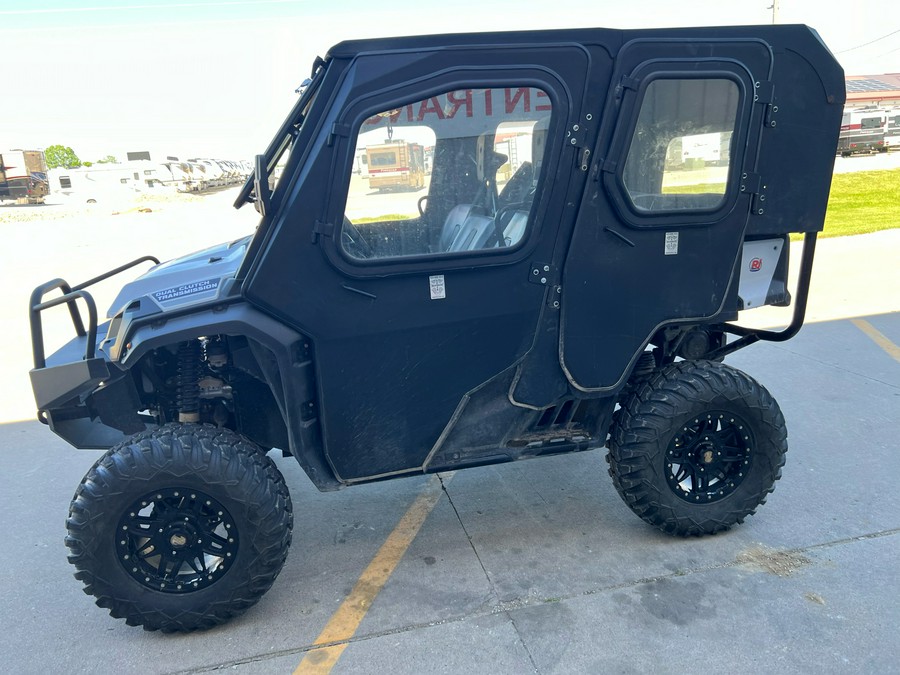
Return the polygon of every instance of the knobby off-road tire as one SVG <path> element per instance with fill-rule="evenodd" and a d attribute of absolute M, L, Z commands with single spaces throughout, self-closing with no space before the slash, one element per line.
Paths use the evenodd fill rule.
<path fill-rule="evenodd" d="M 682 361 L 660 369 L 627 398 L 616 415 L 609 442 L 609 473 L 618 492 L 630 509 L 645 521 L 667 533 L 686 536 L 718 533 L 752 515 L 780 477 L 787 449 L 785 420 L 774 398 L 760 384 L 742 372 L 720 363 L 705 361 Z"/>
<path fill-rule="evenodd" d="M 84 583 L 84 590 L 115 618 L 124 618 L 127 624 L 167 632 L 209 628 L 222 623 L 251 607 L 272 586 L 287 556 L 293 525 L 292 503 L 284 480 L 274 463 L 253 444 L 234 432 L 206 426 L 172 424 L 132 437 L 105 453 L 84 477 L 72 501 L 67 522 L 69 561 L 78 569 L 74 576 Z"/>

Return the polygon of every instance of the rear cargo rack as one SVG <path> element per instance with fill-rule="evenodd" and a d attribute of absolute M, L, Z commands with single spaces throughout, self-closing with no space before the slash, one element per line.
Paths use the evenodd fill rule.
<path fill-rule="evenodd" d="M 34 369 L 46 368 L 46 362 L 41 315 L 44 310 L 64 304 L 68 306 L 69 312 L 78 338 L 87 336 L 84 359 L 88 361 L 95 357 L 96 341 L 98 322 L 96 304 L 92 296 L 85 289 L 135 266 L 149 261 L 157 265 L 161 263 L 155 256 L 144 256 L 72 287 L 64 280 L 59 278 L 47 282 L 35 288 L 30 297 L 29 312 L 32 342 Z M 77 303 L 78 299 L 82 299 L 87 308 L 88 324 L 86 330 Z M 59 288 L 63 295 L 44 301 L 43 299 L 46 294 Z"/>
<path fill-rule="evenodd" d="M 794 307 L 791 323 L 782 330 L 778 331 L 751 328 L 729 323 L 722 325 L 723 330 L 739 337 L 735 340 L 706 354 L 703 358 L 712 359 L 723 357 L 760 340 L 766 341 L 781 342 L 790 339 L 798 333 L 804 322 L 812 273 L 813 261 L 817 238 L 817 232 L 807 232 L 804 236 Z"/>

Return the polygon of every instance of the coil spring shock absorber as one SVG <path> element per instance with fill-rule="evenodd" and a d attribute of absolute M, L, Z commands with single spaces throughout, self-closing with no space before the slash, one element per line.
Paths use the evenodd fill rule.
<path fill-rule="evenodd" d="M 178 369 L 176 402 L 179 413 L 178 417 L 180 423 L 194 423 L 199 422 L 200 396 L 199 380 L 201 363 L 201 345 L 198 339 L 181 343 L 178 350 Z"/>
<path fill-rule="evenodd" d="M 637 391 L 646 380 L 650 377 L 657 365 L 653 352 L 644 350 L 638 359 L 628 381 L 620 393 L 619 399 L 623 404 L 633 392 Z"/>

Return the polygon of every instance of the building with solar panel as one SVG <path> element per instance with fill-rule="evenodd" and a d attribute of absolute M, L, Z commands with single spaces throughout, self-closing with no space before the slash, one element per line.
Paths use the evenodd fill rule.
<path fill-rule="evenodd" d="M 838 147 L 838 153 L 844 156 L 878 151 L 883 152 L 900 147 L 900 74 L 886 74 L 882 75 L 846 76 L 846 89 L 847 95 Z"/>
<path fill-rule="evenodd" d="M 900 73 L 895 74 L 849 76 L 845 78 L 847 95 L 846 108 L 855 108 L 869 106 L 892 108 L 900 106 Z"/>

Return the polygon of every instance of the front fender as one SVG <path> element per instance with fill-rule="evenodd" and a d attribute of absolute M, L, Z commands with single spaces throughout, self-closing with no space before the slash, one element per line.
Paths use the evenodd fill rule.
<path fill-rule="evenodd" d="M 259 366 L 278 406 L 288 434 L 289 450 L 319 490 L 330 490 L 342 487 L 325 460 L 318 418 L 318 397 L 310 338 L 263 313 L 243 300 L 182 312 L 161 313 L 130 319 L 127 311 L 123 314 L 115 336 L 111 338 L 110 354 L 117 355 L 116 365 L 123 369 L 130 369 L 152 350 L 207 336 L 220 335 L 246 337 L 251 344 Z"/>

